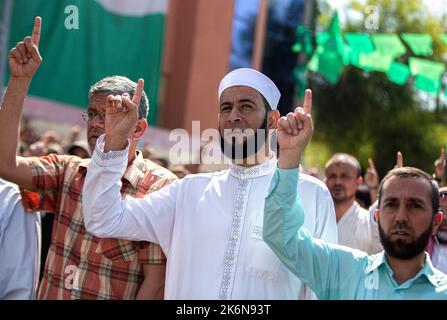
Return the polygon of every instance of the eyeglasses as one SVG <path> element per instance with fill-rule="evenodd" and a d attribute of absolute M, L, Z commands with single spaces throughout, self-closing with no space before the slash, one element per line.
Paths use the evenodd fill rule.
<path fill-rule="evenodd" d="M 98 116 L 100 121 L 104 121 L 105 119 L 105 113 L 103 112 L 99 112 L 99 113 L 95 111 L 89 111 L 87 112 L 82 114 L 82 118 L 87 122 L 91 122 L 92 121 Z"/>

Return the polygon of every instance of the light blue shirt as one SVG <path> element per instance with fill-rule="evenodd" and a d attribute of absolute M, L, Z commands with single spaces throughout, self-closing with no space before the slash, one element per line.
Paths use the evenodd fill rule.
<path fill-rule="evenodd" d="M 378 299 L 382 300 L 427 299 L 447 299 L 447 275 L 434 268 L 427 253 L 424 266 L 416 276 L 399 285 L 393 277 L 393 272 L 387 262 L 383 252 L 375 255 L 368 255 L 364 252 L 335 244 L 328 243 L 312 237 L 307 230 L 301 228 L 304 220 L 304 210 L 296 190 L 298 176 L 297 169 L 277 169 L 271 183 L 269 193 L 265 203 L 263 236 L 265 241 L 285 265 L 314 291 L 319 299 Z"/>
<path fill-rule="evenodd" d="M 0 300 L 23 300 L 34 299 L 36 290 L 39 272 L 40 254 L 40 220 L 37 213 L 25 213 L 21 200 L 20 193 L 16 185 L 10 183 L 0 179 Z"/>

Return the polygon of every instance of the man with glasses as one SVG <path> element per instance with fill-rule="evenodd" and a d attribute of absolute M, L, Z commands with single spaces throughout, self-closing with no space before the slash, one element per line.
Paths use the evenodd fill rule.
<path fill-rule="evenodd" d="M 361 207 L 355 200 L 356 190 L 363 182 L 360 165 L 357 159 L 349 154 L 342 153 L 338 153 L 333 155 L 326 165 L 325 170 L 325 182 L 330 192 L 334 202 L 338 231 L 338 243 L 346 246 L 364 251 L 370 254 L 378 253 L 382 250 L 375 224 L 370 218 L 369 212 Z"/>
<path fill-rule="evenodd" d="M 84 159 L 74 156 L 53 154 L 43 157 L 19 157 L 15 155 L 18 145 L 18 128 L 24 100 L 32 78 L 42 61 L 38 48 L 42 20 L 36 17 L 32 37 L 27 37 L 9 52 L 10 78 L 0 112 L 0 177 L 17 184 L 21 187 L 23 205 L 27 211 L 43 210 L 54 214 L 54 222 L 50 249 L 47 257 L 44 274 L 39 291 L 39 299 L 132 299 L 137 298 L 148 299 L 163 298 L 165 266 L 166 260 L 159 246 L 148 242 L 135 242 L 108 238 L 100 239 L 87 232 L 84 227 L 84 214 L 81 207 L 83 186 L 90 159 Z M 130 149 L 126 171 L 122 178 L 122 195 L 141 197 L 170 183 L 177 178 L 167 170 L 145 159 L 136 150 L 137 143 L 147 129 L 148 100 L 141 86 L 124 77 L 115 76 L 106 78 L 93 85 L 89 93 L 89 103 L 87 111 L 83 116 L 87 123 L 87 139 L 92 152 L 97 139 L 104 131 L 104 117 L 107 95 L 122 95 L 123 99 L 138 100 L 138 119 L 129 136 Z"/>

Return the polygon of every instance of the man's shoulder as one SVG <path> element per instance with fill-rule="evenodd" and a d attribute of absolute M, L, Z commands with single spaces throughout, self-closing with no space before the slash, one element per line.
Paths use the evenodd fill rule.
<path fill-rule="evenodd" d="M 144 164 L 141 169 L 145 175 L 150 174 L 150 175 L 158 177 L 160 179 L 173 180 L 177 180 L 177 177 L 172 172 L 165 168 L 147 159 L 144 159 L 143 162 Z"/>
<path fill-rule="evenodd" d="M 17 191 L 18 193 L 18 187 L 17 185 L 10 182 L 1 178 L 0 179 L 0 190 L 13 191 Z"/>
<path fill-rule="evenodd" d="M 85 167 L 88 167 L 88 163 L 89 163 L 91 159 L 83 159 L 79 157 L 73 155 L 59 154 L 49 154 L 49 155 L 38 157 L 26 157 L 27 161 L 31 164 L 46 165 L 52 164 L 56 165 L 60 164 L 72 168 L 77 168 L 80 164 L 84 164 Z"/>
<path fill-rule="evenodd" d="M 353 206 L 355 206 L 356 216 L 357 214 L 358 219 L 363 221 L 367 224 L 370 220 L 370 212 L 366 209 L 360 206 L 360 204 L 356 202 L 354 202 Z"/>
<path fill-rule="evenodd" d="M 311 191 L 321 192 L 329 196 L 330 196 L 329 190 L 328 189 L 325 183 L 319 179 L 309 175 L 300 172 L 298 184 L 300 189 L 302 189 Z"/>

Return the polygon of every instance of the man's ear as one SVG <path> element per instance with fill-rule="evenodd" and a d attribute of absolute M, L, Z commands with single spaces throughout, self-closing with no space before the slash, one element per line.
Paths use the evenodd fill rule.
<path fill-rule="evenodd" d="M 133 133 L 132 138 L 136 140 L 140 139 L 144 134 L 147 129 L 147 127 L 148 125 L 146 120 L 144 119 L 139 119 L 135 125 Z"/>
<path fill-rule="evenodd" d="M 357 177 L 357 181 L 356 181 L 358 186 L 361 186 L 362 185 L 364 181 L 362 176 L 358 176 L 360 177 Z"/>
<path fill-rule="evenodd" d="M 440 210 L 435 216 L 433 220 L 433 223 L 432 236 L 436 235 L 436 234 L 441 223 L 443 219 L 443 214 Z"/>
<path fill-rule="evenodd" d="M 379 209 L 376 209 L 374 213 L 374 219 L 377 223 L 379 219 Z"/>
<path fill-rule="evenodd" d="M 276 110 L 272 110 L 268 111 L 268 128 L 271 129 L 275 129 L 279 120 L 280 116 L 280 115 L 279 111 L 275 109 Z"/>

